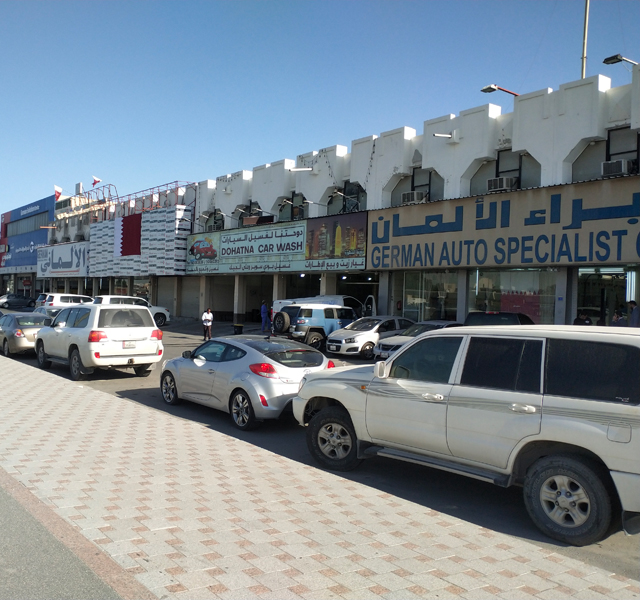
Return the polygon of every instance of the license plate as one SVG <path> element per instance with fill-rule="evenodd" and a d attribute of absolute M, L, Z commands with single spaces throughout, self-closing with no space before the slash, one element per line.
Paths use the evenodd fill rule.
<path fill-rule="evenodd" d="M 338 347 L 335 345 L 329 345 L 328 348 L 329 351 L 334 351 L 338 350 Z"/>
<path fill-rule="evenodd" d="M 123 341 L 123 349 L 135 348 L 136 346 L 136 342 L 134 341 Z"/>

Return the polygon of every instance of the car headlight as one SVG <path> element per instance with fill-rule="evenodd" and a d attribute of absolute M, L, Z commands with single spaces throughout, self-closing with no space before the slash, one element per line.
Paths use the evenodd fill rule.
<path fill-rule="evenodd" d="M 350 338 L 348 338 L 344 340 L 345 345 L 346 344 L 355 343 L 356 338 L 354 337 Z"/>
<path fill-rule="evenodd" d="M 300 393 L 300 392 L 304 386 L 307 380 L 306 377 L 304 377 L 300 380 L 299 384 L 298 393 Z"/>

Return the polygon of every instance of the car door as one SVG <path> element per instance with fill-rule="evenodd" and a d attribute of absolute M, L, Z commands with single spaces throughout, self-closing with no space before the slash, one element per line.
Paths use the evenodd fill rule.
<path fill-rule="evenodd" d="M 215 382 L 212 388 L 211 400 L 218 408 L 224 408 L 227 404 L 233 391 L 237 385 L 237 378 L 242 372 L 247 370 L 246 364 L 240 360 L 246 356 L 247 352 L 241 348 L 230 344 L 223 344 L 226 346 L 221 359 L 216 366 Z"/>
<path fill-rule="evenodd" d="M 214 401 L 212 394 L 213 387 L 219 363 L 226 347 L 224 343 L 213 340 L 202 345 L 192 353 L 192 358 L 183 360 L 180 369 L 180 385 L 184 397 L 199 403 L 208 405 L 218 404 Z"/>
<path fill-rule="evenodd" d="M 478 336 L 470 336 L 459 384 L 454 386 L 449 398 L 447 418 L 447 442 L 453 456 L 505 469 L 512 450 L 522 439 L 540 433 L 542 405 L 541 381 L 543 348 L 543 339 L 502 336 Z"/>
<path fill-rule="evenodd" d="M 374 377 L 367 389 L 366 415 L 366 427 L 373 441 L 384 445 L 449 455 L 446 437 L 446 425 L 447 403 L 452 386 L 451 382 L 464 336 L 431 336 L 414 343 L 391 359 L 389 376 L 382 378 Z"/>
<path fill-rule="evenodd" d="M 390 337 L 398 333 L 398 327 L 396 319 L 387 319 L 382 322 L 376 327 L 377 338 L 374 334 L 375 339 L 371 340 L 375 343 L 382 339 Z"/>
<path fill-rule="evenodd" d="M 51 356 L 67 358 L 67 353 L 65 345 L 66 338 L 68 333 L 66 328 L 71 310 L 72 309 L 68 308 L 61 311 L 53 321 L 50 329 L 46 333 L 44 339 L 45 353 Z"/>
<path fill-rule="evenodd" d="M 4 340 L 8 337 L 6 332 L 13 318 L 9 315 L 5 315 L 0 318 L 0 347 L 2 347 Z"/>

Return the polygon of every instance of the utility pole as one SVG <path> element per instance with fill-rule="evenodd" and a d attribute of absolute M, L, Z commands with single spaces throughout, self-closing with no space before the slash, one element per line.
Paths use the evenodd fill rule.
<path fill-rule="evenodd" d="M 584 28 L 583 31 L 583 39 L 582 62 L 581 79 L 584 79 L 586 75 L 587 45 L 588 28 L 589 10 L 589 6 L 590 0 L 585 0 Z"/>

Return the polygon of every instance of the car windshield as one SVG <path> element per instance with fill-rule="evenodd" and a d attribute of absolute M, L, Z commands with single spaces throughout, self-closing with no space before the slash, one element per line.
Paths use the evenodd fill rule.
<path fill-rule="evenodd" d="M 320 366 L 323 362 L 324 356 L 319 352 L 310 348 L 304 348 L 300 349 L 294 349 L 269 352 L 264 355 L 271 360 L 290 368 L 306 368 Z"/>
<path fill-rule="evenodd" d="M 346 326 L 345 329 L 359 331 L 370 331 L 381 322 L 381 319 L 367 318 L 362 318 Z"/>
<path fill-rule="evenodd" d="M 98 323 L 98 327 L 102 328 L 117 327 L 154 327 L 155 325 L 151 316 L 148 310 L 131 307 L 129 308 L 105 309 L 101 310 Z"/>
<path fill-rule="evenodd" d="M 27 316 L 16 317 L 16 323 L 20 326 L 42 326 L 44 321 L 45 317 L 44 315 L 36 314 L 31 315 Z"/>
<path fill-rule="evenodd" d="M 407 336 L 415 337 L 425 332 L 434 330 L 438 328 L 438 326 L 431 324 L 422 324 L 418 323 L 411 326 L 401 333 L 400 335 Z"/>

